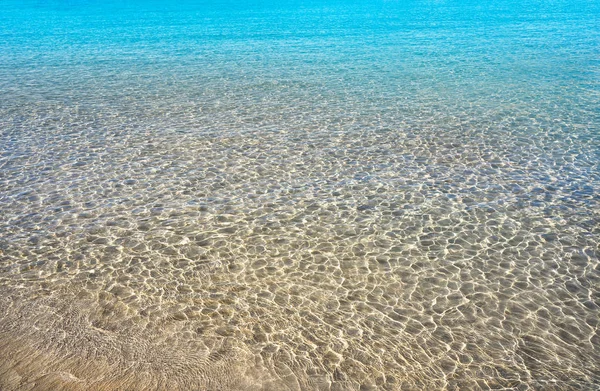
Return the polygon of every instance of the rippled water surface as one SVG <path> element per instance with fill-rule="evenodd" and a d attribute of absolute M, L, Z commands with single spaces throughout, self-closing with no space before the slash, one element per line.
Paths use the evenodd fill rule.
<path fill-rule="evenodd" d="M 597 1 L 426 1 L 179 1 L 0 1 L 0 390 L 17 390 L 589 390 L 600 389 L 600 7 Z"/>

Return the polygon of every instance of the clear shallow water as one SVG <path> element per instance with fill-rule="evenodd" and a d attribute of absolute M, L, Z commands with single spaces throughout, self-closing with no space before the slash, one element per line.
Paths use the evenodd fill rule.
<path fill-rule="evenodd" d="M 600 268 L 598 258 L 600 238 L 600 7 L 594 2 L 349 2 L 179 2 L 0 2 L 0 346 L 0 389 L 395 390 L 450 389 L 587 390 L 600 388 Z"/>

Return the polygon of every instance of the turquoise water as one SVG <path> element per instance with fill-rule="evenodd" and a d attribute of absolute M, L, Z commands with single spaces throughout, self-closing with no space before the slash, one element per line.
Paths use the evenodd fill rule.
<path fill-rule="evenodd" d="M 213 2 L 119 1 L 0 1 L 0 352 L 0 389 L 5 390 L 439 390 L 443 389 L 564 390 L 600 390 L 600 199 L 600 3 L 592 1 L 280 1 Z"/>

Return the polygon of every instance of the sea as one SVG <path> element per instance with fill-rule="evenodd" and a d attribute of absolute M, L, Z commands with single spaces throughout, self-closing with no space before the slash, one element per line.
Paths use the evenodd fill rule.
<path fill-rule="evenodd" d="M 600 2 L 591 0 L 0 0 L 0 390 L 362 391 L 427 390 L 600 390 Z"/>

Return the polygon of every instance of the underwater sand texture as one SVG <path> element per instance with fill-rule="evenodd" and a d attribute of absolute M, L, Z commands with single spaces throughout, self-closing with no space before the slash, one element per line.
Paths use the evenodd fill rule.
<path fill-rule="evenodd" d="M 543 134 L 495 132 L 469 133 L 459 122 L 442 129 L 424 123 L 411 127 L 299 131 L 258 130 L 245 132 L 163 131 L 150 137 L 144 132 L 111 129 L 112 118 L 98 132 L 82 129 L 66 136 L 48 124 L 46 137 L 26 133 L 27 126 L 17 126 L 10 155 L 3 157 L 1 308 L 2 389 L 274 389 L 447 389 L 458 388 L 531 389 L 589 389 L 599 382 L 598 285 L 598 172 L 593 164 L 597 146 Z"/>
<path fill-rule="evenodd" d="M 600 390 L 600 122 L 599 5 L 594 2 L 428 2 L 308 2 L 302 6 L 286 2 L 207 10 L 195 3 L 131 2 L 10 2 L 0 16 L 0 206 L 0 390 L 232 390 L 385 391 L 408 390 Z"/>

